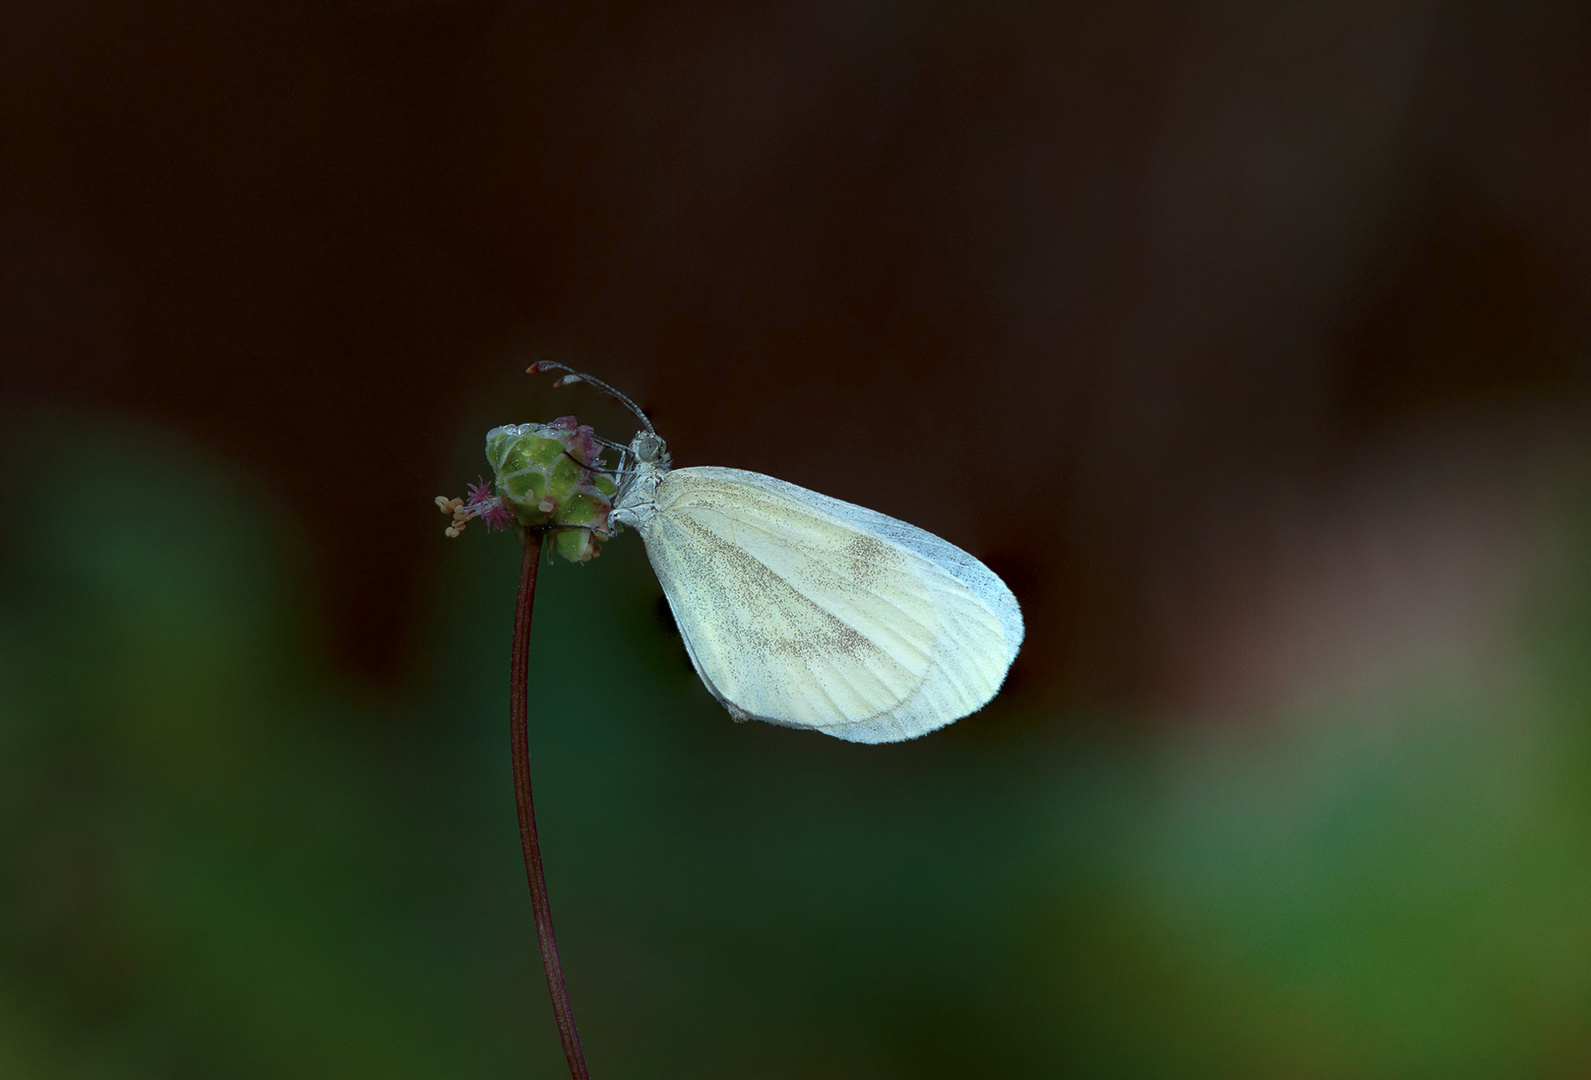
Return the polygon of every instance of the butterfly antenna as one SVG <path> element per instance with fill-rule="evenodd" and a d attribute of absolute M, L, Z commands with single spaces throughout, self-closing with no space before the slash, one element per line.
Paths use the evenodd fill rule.
<path fill-rule="evenodd" d="M 594 377 L 577 371 L 560 363 L 549 361 L 536 361 L 527 368 L 527 374 L 555 371 L 564 372 L 563 376 L 554 382 L 554 386 L 564 386 L 582 382 L 587 383 L 618 401 L 633 413 L 649 433 L 657 435 L 650 421 L 636 403 L 625 395 L 608 384 Z"/>

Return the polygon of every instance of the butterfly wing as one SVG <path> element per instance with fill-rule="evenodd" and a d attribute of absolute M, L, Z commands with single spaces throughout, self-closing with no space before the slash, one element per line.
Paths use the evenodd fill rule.
<path fill-rule="evenodd" d="M 756 473 L 724 468 L 689 468 L 668 472 L 656 490 L 657 513 L 641 527 L 646 546 L 696 669 L 711 692 L 736 715 L 821 731 L 852 742 L 879 743 L 916 737 L 977 710 L 997 692 L 1023 638 L 1020 610 L 1008 588 L 980 562 L 954 546 L 905 522 Z"/>

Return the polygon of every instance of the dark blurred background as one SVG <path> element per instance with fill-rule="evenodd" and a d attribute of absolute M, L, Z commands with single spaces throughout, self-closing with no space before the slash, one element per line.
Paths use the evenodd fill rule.
<path fill-rule="evenodd" d="M 728 720 L 691 674 L 635 537 L 544 576 L 534 646 L 533 769 L 566 972 L 597 1077 L 1579 1077 L 1591 1062 L 1591 7 L 1544 2 L 653 5 L 324 0 L 303 4 L 15 3 L 0 9 L 0 573 L 0 1074 L 9 1077 L 557 1077 L 562 1069 L 524 893 L 506 756 L 506 667 L 517 549 L 480 529 L 449 543 L 430 499 L 482 474 L 486 428 L 574 413 L 614 439 L 634 429 L 609 401 L 520 374 L 529 359 L 557 359 L 605 376 L 646 404 L 679 463 L 754 468 L 918 523 L 979 554 L 1018 592 L 1029 634 L 1006 691 L 986 711 L 914 744 L 869 748 Z"/>

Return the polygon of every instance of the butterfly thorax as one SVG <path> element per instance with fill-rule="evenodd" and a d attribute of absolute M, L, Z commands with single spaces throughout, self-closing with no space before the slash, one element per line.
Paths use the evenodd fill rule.
<path fill-rule="evenodd" d="M 633 462 L 631 474 L 620 490 L 610 517 L 613 522 L 632 526 L 643 531 L 657 512 L 655 496 L 658 485 L 670 469 L 671 460 L 663 440 L 652 432 L 643 430 L 634 437 L 629 449 L 629 456 Z"/>

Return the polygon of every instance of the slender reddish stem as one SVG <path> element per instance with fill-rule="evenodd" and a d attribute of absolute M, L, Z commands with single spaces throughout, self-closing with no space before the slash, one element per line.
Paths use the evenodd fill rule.
<path fill-rule="evenodd" d="M 563 1048 L 573 1080 L 589 1080 L 557 949 L 532 800 L 528 739 L 528 670 L 531 621 L 543 536 L 542 532 L 527 530 L 524 534 L 524 548 L 513 635 L 510 682 L 510 733 L 514 786 L 524 858 L 536 927 L 553 1008 Z"/>

